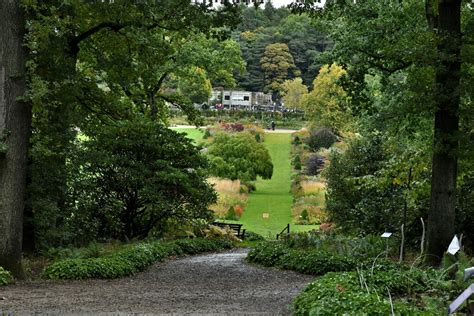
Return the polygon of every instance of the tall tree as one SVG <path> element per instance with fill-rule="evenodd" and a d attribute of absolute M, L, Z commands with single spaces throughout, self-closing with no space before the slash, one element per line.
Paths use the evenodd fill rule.
<path fill-rule="evenodd" d="M 461 93 L 466 93 L 461 84 L 461 65 L 465 56 L 460 55 L 464 44 L 461 29 L 461 0 L 427 0 L 423 2 L 414 0 L 404 1 L 365 1 L 327 0 L 324 9 L 315 9 L 313 0 L 305 0 L 303 4 L 295 5 L 293 9 L 311 12 L 336 31 L 329 31 L 334 42 L 334 58 L 343 60 L 350 70 L 356 68 L 360 79 L 375 69 L 383 75 L 382 85 L 387 86 L 401 79 L 410 84 L 409 97 L 397 107 L 404 110 L 399 114 L 412 115 L 416 110 L 419 115 L 434 117 L 431 189 L 431 200 L 428 214 L 427 263 L 434 265 L 440 264 L 443 254 L 453 237 L 455 229 L 456 180 L 458 171 L 460 106 Z M 466 0 L 465 15 L 472 14 L 472 10 Z M 363 82 L 359 87 L 359 91 L 363 91 Z M 387 125 L 387 120 L 379 121 Z M 469 36 L 469 32 L 464 32 L 465 36 Z"/>
<path fill-rule="evenodd" d="M 67 164 L 75 149 L 75 140 L 78 129 L 86 133 L 105 124 L 110 124 L 117 120 L 128 119 L 138 113 L 161 122 L 166 122 L 168 102 L 179 106 L 188 113 L 191 121 L 198 122 L 197 111 L 192 107 L 189 99 L 165 85 L 172 74 L 181 77 L 189 76 L 189 69 L 195 66 L 208 70 L 208 79 L 217 80 L 227 76 L 221 67 L 213 67 L 212 63 L 228 66 L 239 55 L 236 50 L 223 64 L 216 61 L 232 48 L 232 43 L 217 43 L 216 39 L 226 37 L 226 26 L 236 24 L 237 6 L 227 5 L 216 11 L 208 4 L 194 4 L 187 0 L 130 2 L 126 1 L 96 1 L 90 2 L 49 0 L 40 2 L 26 1 L 29 14 L 28 44 L 33 53 L 30 62 L 33 81 L 34 130 L 32 177 L 29 202 L 37 231 L 36 236 L 57 244 L 63 242 L 60 229 L 74 205 L 68 195 L 68 179 L 74 176 Z M 197 60 L 196 46 L 207 55 Z M 50 246 L 37 239 L 36 246 Z M 221 44 L 226 46 L 221 52 L 215 52 L 222 48 Z"/>
<path fill-rule="evenodd" d="M 438 57 L 436 66 L 435 87 L 435 110 L 432 171 L 431 199 L 428 223 L 427 248 L 427 263 L 434 265 L 440 264 L 442 257 L 454 235 L 455 226 L 456 185 L 459 142 L 458 134 L 459 128 L 460 84 L 461 56 L 461 46 L 462 42 L 461 29 L 461 0 L 441 0 L 437 1 L 427 1 L 426 12 L 428 21 L 433 30 L 438 36 Z M 430 3 L 437 6 L 432 8 Z"/>
<path fill-rule="evenodd" d="M 304 96 L 308 93 L 308 89 L 303 83 L 303 79 L 299 77 L 292 80 L 287 80 L 282 84 L 283 94 L 282 98 L 284 102 L 286 108 L 293 109 L 300 109 Z"/>
<path fill-rule="evenodd" d="M 347 93 L 340 84 L 341 79 L 348 74 L 342 67 L 336 64 L 329 65 L 324 65 L 320 70 L 320 72 L 313 82 L 313 90 L 309 93 L 305 95 L 301 103 L 306 115 L 313 120 L 317 125 L 330 127 L 336 132 L 343 130 L 347 127 L 350 121 L 350 109 L 348 108 Z"/>
<path fill-rule="evenodd" d="M 1 1 L 0 6 L 0 63 L 0 142 L 4 143 L 0 150 L 0 265 L 11 271 L 18 278 L 25 277 L 21 263 L 22 223 L 26 186 L 27 164 L 27 157 L 30 127 L 31 113 L 29 104 L 22 102 L 20 98 L 24 95 L 26 87 L 25 74 L 25 68 L 26 54 L 23 42 L 25 31 L 25 24 L 24 13 L 21 8 L 18 1 Z"/>
<path fill-rule="evenodd" d="M 267 46 L 263 55 L 260 61 L 261 67 L 265 76 L 265 90 L 271 92 L 276 95 L 280 94 L 282 90 L 281 84 L 288 78 L 290 78 L 294 75 L 298 75 L 299 73 L 296 68 L 293 57 L 287 45 L 283 43 L 275 43 L 267 45 Z"/>

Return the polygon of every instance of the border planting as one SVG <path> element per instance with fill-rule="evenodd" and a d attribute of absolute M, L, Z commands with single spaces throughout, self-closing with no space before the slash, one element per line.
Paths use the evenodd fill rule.
<path fill-rule="evenodd" d="M 168 257 L 187 254 L 194 254 L 225 249 L 229 249 L 233 247 L 230 241 L 222 239 L 209 239 L 198 238 L 164 242 L 159 241 L 149 242 L 145 242 L 129 246 L 113 254 L 104 257 L 84 259 L 68 259 L 57 262 L 45 268 L 42 274 L 42 278 L 53 279 L 74 279 L 78 280 L 91 278 L 108 279 L 118 278 L 132 275 L 141 271 L 158 261 L 162 261 Z"/>
<path fill-rule="evenodd" d="M 441 271 L 430 269 L 424 269 L 400 265 L 387 259 L 340 254 L 327 250 L 291 247 L 291 243 L 267 241 L 259 244 L 249 252 L 247 258 L 249 262 L 267 266 L 271 266 L 317 276 L 322 276 L 309 285 L 295 299 L 292 306 L 295 315 L 358 315 L 362 314 L 375 315 L 388 315 L 392 313 L 405 315 L 410 314 L 435 314 L 444 309 L 448 299 L 447 295 L 454 285 L 444 278 Z"/>

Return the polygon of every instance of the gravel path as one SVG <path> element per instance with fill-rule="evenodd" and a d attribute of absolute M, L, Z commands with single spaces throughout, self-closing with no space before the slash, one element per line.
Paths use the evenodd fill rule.
<path fill-rule="evenodd" d="M 58 282 L 45 281 L 20 283 L 0 288 L 0 313 L 64 315 L 79 314 L 100 314 L 117 315 L 140 314 L 179 314 L 246 315 L 289 315 L 288 305 L 298 292 L 311 281 L 312 277 L 291 272 L 272 269 L 266 269 L 246 264 L 243 260 L 249 250 L 245 249 L 237 249 L 231 251 L 187 257 L 156 264 L 144 272 L 132 277 L 115 280 L 64 281 Z"/>

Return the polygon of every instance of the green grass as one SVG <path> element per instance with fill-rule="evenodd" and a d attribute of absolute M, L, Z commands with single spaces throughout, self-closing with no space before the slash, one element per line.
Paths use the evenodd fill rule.
<path fill-rule="evenodd" d="M 290 134 L 271 134 L 267 133 L 265 136 L 265 143 L 271 155 L 274 167 L 272 179 L 268 180 L 258 179 L 256 183 L 257 190 L 250 194 L 247 207 L 240 221 L 247 230 L 253 231 L 264 236 L 273 238 L 290 222 L 290 231 L 302 231 L 314 229 L 317 226 L 311 225 L 307 225 L 301 226 L 291 225 L 292 221 L 291 210 L 292 203 L 291 186 L 291 172 L 290 155 L 291 143 Z M 263 213 L 269 213 L 269 219 L 263 219 Z"/>
<path fill-rule="evenodd" d="M 204 133 L 201 129 L 195 128 L 171 128 L 174 130 L 178 132 L 185 133 L 187 134 L 187 137 L 195 141 L 196 144 L 200 144 L 199 143 L 202 139 L 202 137 Z"/>
<path fill-rule="evenodd" d="M 290 160 L 291 140 L 290 133 L 284 134 L 273 134 L 267 133 L 265 136 L 265 143 L 271 155 L 274 167 L 272 179 L 268 180 L 258 179 L 256 182 L 256 191 L 250 194 L 247 206 L 243 215 L 239 222 L 243 224 L 245 229 L 258 233 L 266 237 L 275 238 L 276 234 L 282 231 L 285 226 L 290 223 L 290 231 L 304 231 L 315 229 L 317 225 L 292 225 L 291 206 L 292 206 L 291 183 L 291 167 Z M 195 128 L 174 128 L 174 130 L 187 133 L 189 138 L 193 139 L 197 144 L 202 138 L 203 132 Z M 263 213 L 269 213 L 269 219 L 263 219 Z"/>

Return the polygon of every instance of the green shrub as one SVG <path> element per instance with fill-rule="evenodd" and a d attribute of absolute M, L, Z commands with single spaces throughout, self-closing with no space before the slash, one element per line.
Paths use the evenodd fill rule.
<path fill-rule="evenodd" d="M 278 266 L 284 269 L 296 271 L 302 273 L 314 275 L 323 275 L 328 272 L 337 271 L 348 271 L 355 270 L 357 266 L 357 262 L 348 257 L 333 254 L 329 252 L 296 250 L 292 250 L 279 258 Z"/>
<path fill-rule="evenodd" d="M 207 239 L 197 238 L 191 239 L 179 240 L 167 243 L 156 241 L 131 245 L 113 254 L 104 257 L 84 259 L 69 259 L 57 262 L 45 268 L 42 274 L 43 278 L 54 279 L 81 279 L 96 278 L 109 279 L 122 277 L 132 275 L 143 270 L 150 265 L 157 261 L 161 261 L 170 256 L 186 254 L 193 254 L 221 249 L 227 249 L 233 247 L 229 241 L 217 239 L 213 240 Z"/>
<path fill-rule="evenodd" d="M 299 136 L 297 134 L 293 139 L 292 144 L 296 146 L 300 145 L 302 143 Z"/>
<path fill-rule="evenodd" d="M 294 167 L 295 170 L 301 170 L 302 166 L 301 159 L 300 155 L 296 155 L 293 160 L 292 163 Z"/>
<path fill-rule="evenodd" d="M 260 243 L 247 254 L 247 260 L 252 263 L 256 263 L 265 266 L 277 266 L 281 257 L 286 254 L 291 250 L 281 243 L 272 241 Z"/>
<path fill-rule="evenodd" d="M 306 139 L 306 143 L 312 151 L 317 151 L 322 148 L 328 148 L 332 146 L 337 140 L 337 136 L 328 128 L 322 128 L 311 131 L 310 136 Z"/>
<path fill-rule="evenodd" d="M 203 139 L 207 139 L 212 136 L 209 128 L 206 128 L 202 137 Z"/>
<path fill-rule="evenodd" d="M 13 278 L 12 277 L 11 273 L 0 266 L 0 286 L 2 285 L 6 285 L 11 282 Z"/>
<path fill-rule="evenodd" d="M 266 239 L 261 235 L 251 231 L 246 231 L 245 234 L 245 240 L 248 241 L 263 241 Z"/>
<path fill-rule="evenodd" d="M 328 233 L 307 233 L 291 233 L 289 238 L 288 238 L 283 242 L 290 248 L 310 249 L 331 252 L 340 255 L 348 256 L 360 259 L 374 258 L 386 251 L 386 244 L 384 240 L 378 236 L 353 237 Z"/>
<path fill-rule="evenodd" d="M 264 179 L 271 179 L 273 172 L 273 164 L 268 150 L 263 143 L 257 142 L 251 133 L 244 133 L 232 134 L 224 133 L 217 134 L 212 142 L 208 147 L 207 156 L 211 164 L 210 171 L 212 175 L 223 178 L 227 178 L 233 180 L 239 179 L 245 183 L 256 180 L 258 175 Z"/>

